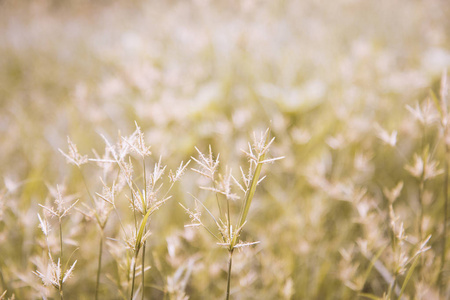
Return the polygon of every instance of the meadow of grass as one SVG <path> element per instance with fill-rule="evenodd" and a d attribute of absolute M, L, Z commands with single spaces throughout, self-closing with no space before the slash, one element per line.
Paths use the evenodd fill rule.
<path fill-rule="evenodd" d="M 450 137 L 449 128 L 450 6 L 445 0 L 355 1 L 262 1 L 97 1 L 0 1 L 0 299 L 450 299 L 449 177 Z"/>

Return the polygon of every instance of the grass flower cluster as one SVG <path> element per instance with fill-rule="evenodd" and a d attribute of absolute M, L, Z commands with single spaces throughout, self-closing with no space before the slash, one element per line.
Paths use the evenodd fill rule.
<path fill-rule="evenodd" d="M 249 169 L 247 173 L 240 169 L 243 182 L 239 183 L 231 173 L 231 169 L 227 167 L 224 175 L 218 173 L 216 181 L 216 175 L 219 164 L 219 155 L 214 160 L 212 151 L 210 145 L 208 156 L 196 149 L 199 155 L 199 159 L 191 158 L 202 168 L 193 170 L 211 181 L 211 186 L 199 188 L 212 191 L 215 195 L 217 202 L 218 214 L 217 218 L 197 197 L 192 196 L 196 201 L 197 205 L 195 211 L 190 210 L 182 205 L 188 214 L 192 222 L 189 226 L 199 226 L 205 228 L 213 237 L 216 241 L 218 245 L 225 247 L 228 251 L 229 256 L 227 278 L 226 300 L 230 298 L 230 294 L 231 274 L 233 253 L 235 249 L 258 244 L 260 242 L 241 242 L 239 238 L 246 223 L 251 203 L 254 197 L 257 185 L 265 178 L 260 178 L 261 170 L 263 165 L 282 158 L 267 158 L 268 151 L 275 138 L 269 139 L 270 132 L 269 129 L 258 139 L 255 134 L 253 147 L 250 143 L 248 152 L 244 151 L 249 161 Z M 243 194 L 239 218 L 237 220 L 232 220 L 234 202 L 242 198 L 232 192 L 232 184 L 234 184 Z M 202 206 L 216 227 L 215 230 L 210 229 L 202 220 L 201 215 L 201 211 L 198 206 Z"/>

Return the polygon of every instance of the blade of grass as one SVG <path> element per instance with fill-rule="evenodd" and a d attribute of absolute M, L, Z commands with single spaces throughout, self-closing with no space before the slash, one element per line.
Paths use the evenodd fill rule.
<path fill-rule="evenodd" d="M 250 206 L 256 190 L 257 183 L 258 183 L 263 163 L 262 163 L 265 159 L 267 153 L 265 150 L 258 158 L 257 166 L 251 180 L 250 187 L 246 195 L 242 211 L 237 228 L 241 228 L 246 221 Z M 236 234 L 233 238 L 230 246 L 232 248 L 237 244 L 238 235 Z M 270 129 L 266 133 L 265 145 L 267 145 L 269 141 Z"/>
<path fill-rule="evenodd" d="M 402 295 L 405 290 L 408 283 L 414 271 L 419 262 L 419 258 L 422 256 L 417 256 L 414 261 L 413 263 L 409 269 L 404 281 L 398 298 L 401 299 Z"/>

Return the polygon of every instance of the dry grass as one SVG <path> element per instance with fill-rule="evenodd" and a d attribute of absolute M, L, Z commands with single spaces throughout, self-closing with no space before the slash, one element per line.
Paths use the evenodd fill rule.
<path fill-rule="evenodd" d="M 0 171 L 3 183 L 0 194 L 0 299 L 225 299 L 449 299 L 448 176 L 449 170 L 448 79 L 445 71 L 450 65 L 450 8 L 444 0 L 418 1 L 289 1 L 195 1 L 90 3 L 86 1 L 0 1 Z M 191 222 L 208 230 L 192 229 Z M 248 147 L 254 131 L 257 139 Z M 280 156 L 284 159 L 265 165 Z"/>

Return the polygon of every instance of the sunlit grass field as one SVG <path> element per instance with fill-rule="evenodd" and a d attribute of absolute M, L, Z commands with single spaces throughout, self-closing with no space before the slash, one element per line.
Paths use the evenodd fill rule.
<path fill-rule="evenodd" d="M 356 1 L 264 1 L 84 1 L 22 1 L 0 0 L 0 299 L 420 299 L 450 299 L 450 241 L 448 191 L 450 155 L 450 74 L 450 5 L 446 0 Z"/>

